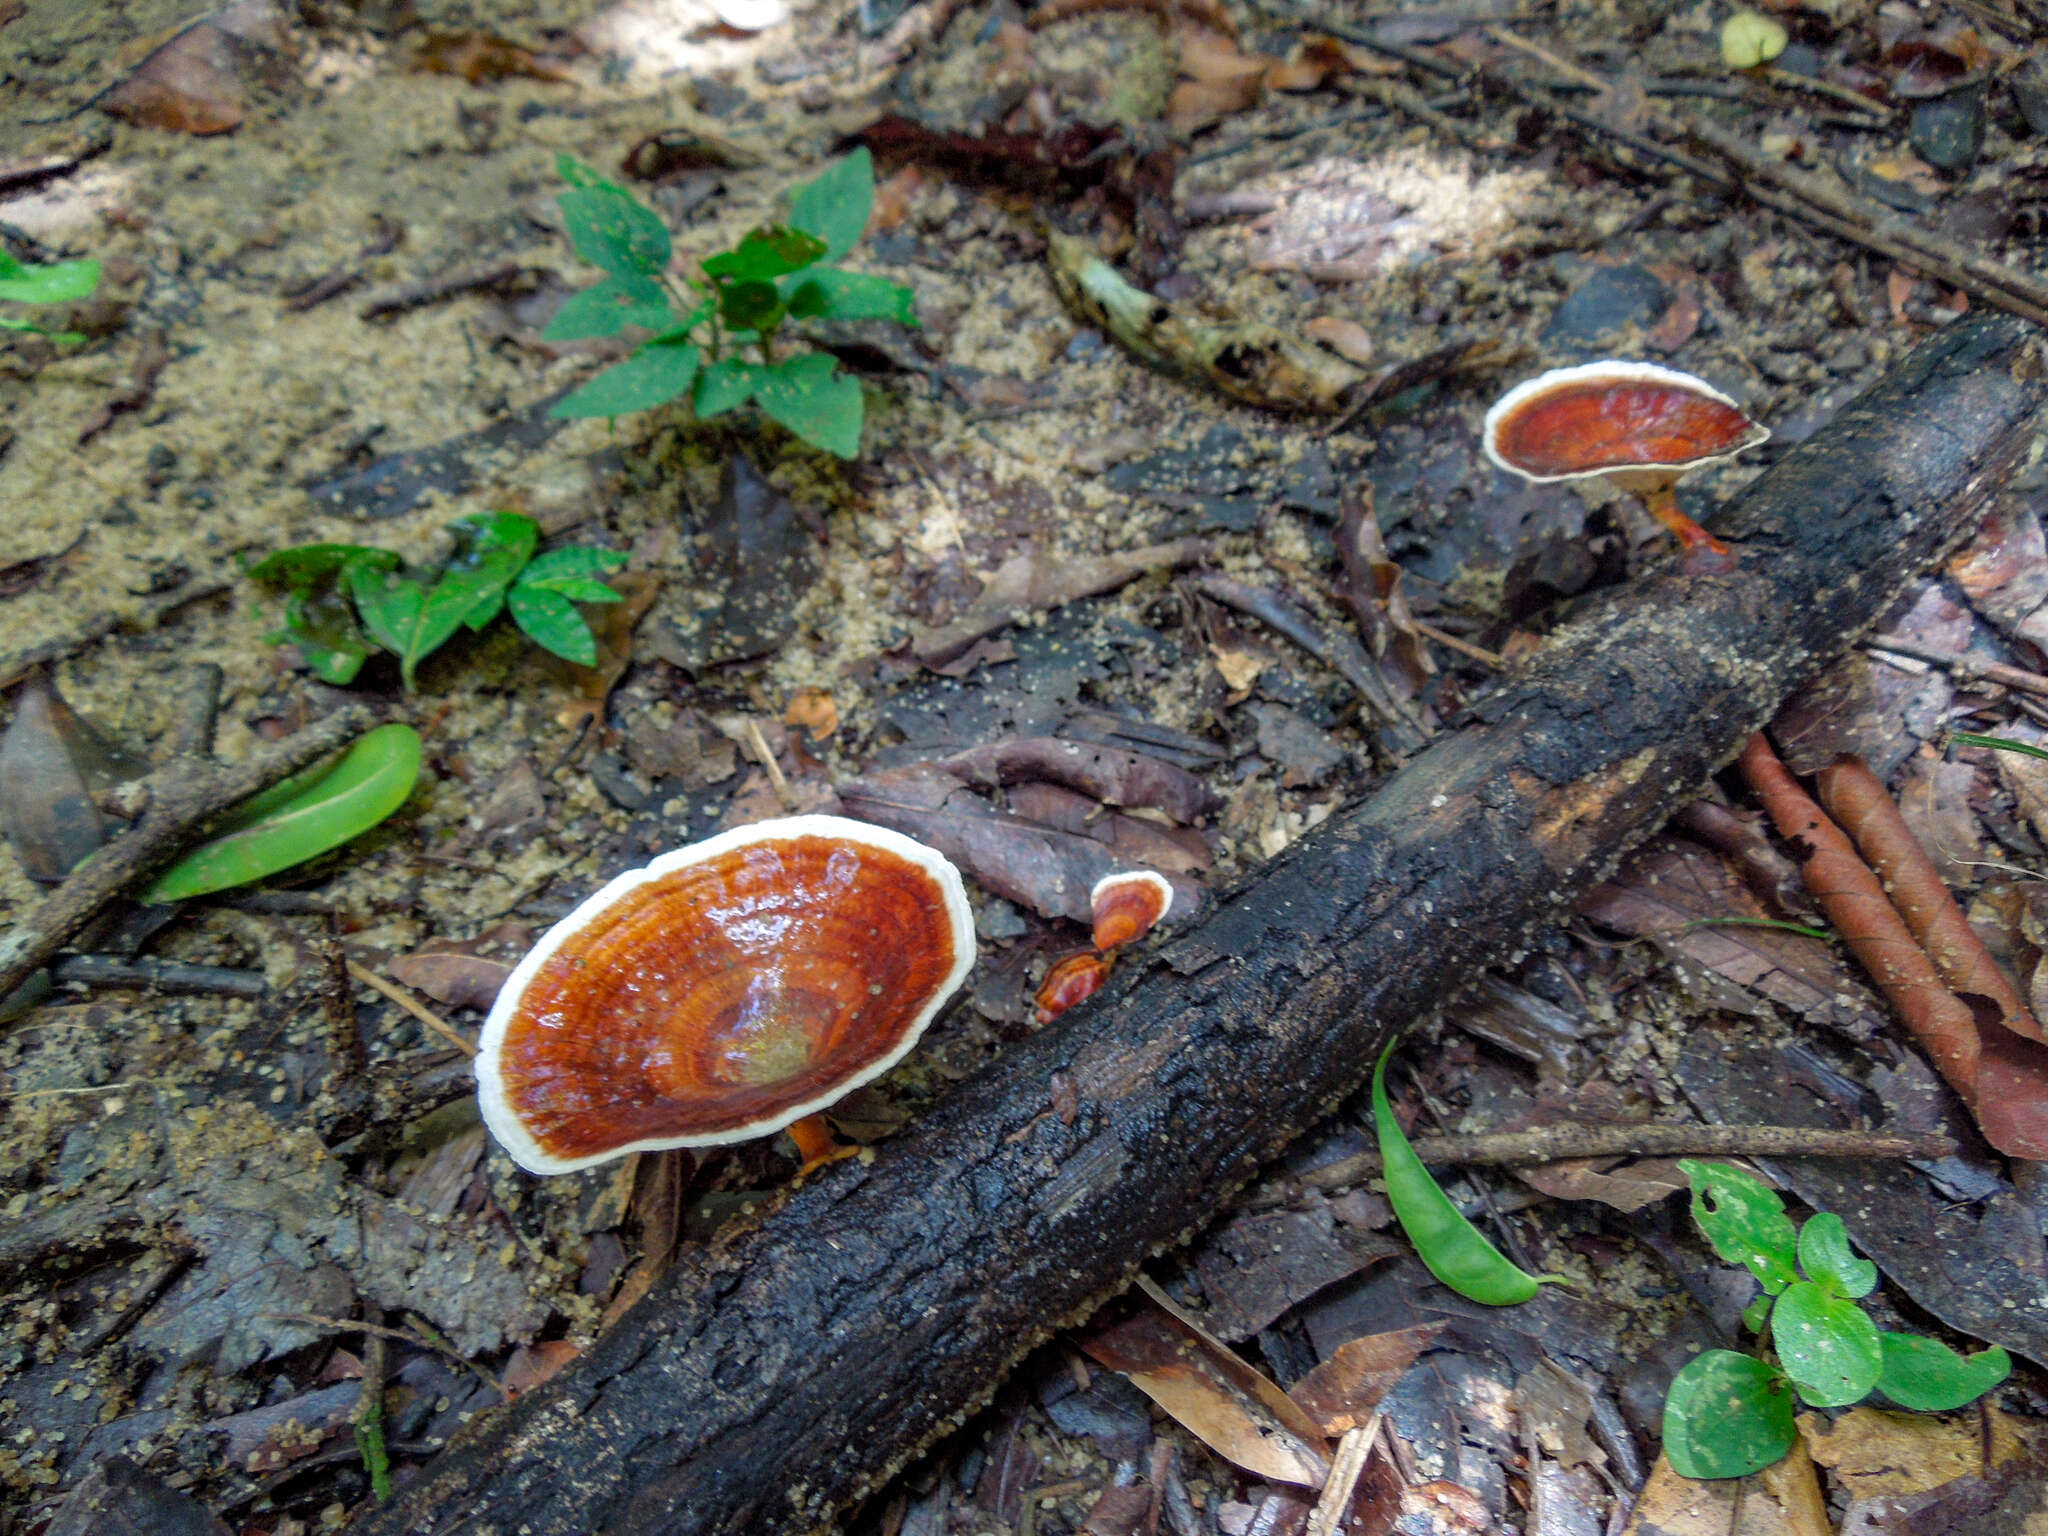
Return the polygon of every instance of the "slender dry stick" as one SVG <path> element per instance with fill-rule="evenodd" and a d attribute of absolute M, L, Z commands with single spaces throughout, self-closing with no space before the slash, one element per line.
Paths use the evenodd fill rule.
<path fill-rule="evenodd" d="M 148 800 L 133 828 L 85 859 L 37 909 L 0 939 L 0 998 L 5 998 L 47 962 L 109 902 L 137 886 L 234 806 L 343 746 L 376 722 L 368 707 L 352 704 L 309 726 L 242 763 L 225 765 L 198 758 L 176 758 L 138 783 Z"/>
<path fill-rule="evenodd" d="M 472 1059 L 478 1054 L 476 1045 L 401 988 L 351 959 L 346 964 L 349 975 L 391 1001 Z"/>
<path fill-rule="evenodd" d="M 1956 1144 L 1946 1136 L 1780 1126 L 1644 1123 L 1600 1125 L 1564 1124 L 1517 1132 L 1417 1137 L 1412 1144 L 1424 1163 L 1442 1166 L 1531 1166 L 1585 1158 L 1631 1156 L 1724 1156 L 1902 1158 L 1933 1160 L 1952 1154 Z M 1380 1154 L 1369 1151 L 1314 1169 L 1272 1186 L 1259 1203 L 1281 1203 L 1306 1193 L 1339 1188 L 1379 1174 Z"/>
<path fill-rule="evenodd" d="M 1866 637 L 1859 643 L 1868 649 L 1891 653 L 1941 666 L 1960 682 L 1978 680 L 2033 694 L 2048 696 L 2048 676 L 1923 643 L 1906 636 L 1889 633 L 1876 633 Z"/>

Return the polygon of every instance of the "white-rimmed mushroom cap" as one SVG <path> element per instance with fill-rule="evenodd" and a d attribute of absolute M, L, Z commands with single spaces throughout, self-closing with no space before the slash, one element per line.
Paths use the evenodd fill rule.
<path fill-rule="evenodd" d="M 972 914 L 958 870 L 938 852 L 892 830 L 834 816 L 799 816 L 738 828 L 661 857 L 608 883 L 542 937 L 509 978 L 487 1020 L 475 1065 L 482 1119 L 518 1164 L 535 1173 L 567 1173 L 636 1151 L 730 1143 L 769 1135 L 881 1075 L 901 1060 L 970 970 L 976 954 Z"/>
<path fill-rule="evenodd" d="M 1173 887 L 1161 874 L 1148 870 L 1118 873 L 1103 877 L 1091 888 L 1092 940 L 1097 950 L 1113 950 L 1140 938 L 1166 916 L 1174 901 Z"/>
<path fill-rule="evenodd" d="M 1554 483 L 1628 472 L 1661 471 L 1674 476 L 1728 458 L 1770 439 L 1770 431 L 1744 414 L 1732 399 L 1702 380 L 1677 370 L 1640 362 L 1609 360 L 1549 371 L 1510 389 L 1485 415 L 1482 450 L 1496 467 L 1536 483 Z"/>

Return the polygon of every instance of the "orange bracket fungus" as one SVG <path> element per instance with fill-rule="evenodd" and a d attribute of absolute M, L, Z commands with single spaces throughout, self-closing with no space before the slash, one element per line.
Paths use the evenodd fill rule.
<path fill-rule="evenodd" d="M 1090 949 L 1069 955 L 1050 968 L 1035 995 L 1037 1023 L 1047 1024 L 1100 989 L 1110 975 L 1111 959 Z"/>
<path fill-rule="evenodd" d="M 1749 418 L 1728 397 L 1692 375 L 1651 364 L 1610 360 L 1550 371 L 1514 387 L 1488 411 L 1483 428 L 1483 452 L 1499 468 L 1538 484 L 1598 478 L 1639 496 L 1647 509 L 1679 539 L 1681 569 L 1695 575 L 1731 571 L 1735 560 L 1728 547 L 1677 508 L 1674 487 L 1679 478 L 1697 468 L 1729 458 L 1769 439 L 1770 431 Z"/>
<path fill-rule="evenodd" d="M 1091 889 L 1092 937 L 1096 950 L 1113 951 L 1142 937 L 1164 918 L 1174 901 L 1173 887 L 1164 877 L 1150 870 L 1115 874 L 1103 877 Z"/>
<path fill-rule="evenodd" d="M 519 1165 L 535 1173 L 565 1173 L 632 1152 L 753 1140 L 790 1126 L 885 1072 L 904 1056 L 972 967 L 976 951 L 971 913 L 959 873 L 942 855 L 896 832 L 843 818 L 813 815 L 758 823 L 665 855 L 610 882 L 547 933 L 510 976 L 486 1022 L 475 1066 L 483 1121 Z"/>

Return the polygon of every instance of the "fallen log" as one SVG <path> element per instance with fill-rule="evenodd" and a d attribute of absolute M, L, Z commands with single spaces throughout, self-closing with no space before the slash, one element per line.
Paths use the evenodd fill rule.
<path fill-rule="evenodd" d="M 1333 1103 L 1358 1090 L 1386 1033 L 1437 1009 L 1485 964 L 1502 962 L 1733 755 L 1793 686 L 1874 622 L 1911 575 L 1957 541 L 2032 435 L 2048 362 L 2039 332 L 2009 316 L 1980 316 L 1950 326 L 1750 487 L 1719 526 L 1742 556 L 1732 577 L 1650 576 L 1598 603 L 1367 801 L 1297 842 L 1194 928 L 1123 971 L 1102 993 L 964 1083 L 905 1134 L 803 1186 L 751 1225 L 683 1258 L 640 1304 L 559 1376 L 472 1431 L 354 1529 L 362 1536 L 783 1533 L 821 1526 L 985 1399 L 1020 1355 L 1124 1286 L 1143 1259 L 1184 1239 Z"/>

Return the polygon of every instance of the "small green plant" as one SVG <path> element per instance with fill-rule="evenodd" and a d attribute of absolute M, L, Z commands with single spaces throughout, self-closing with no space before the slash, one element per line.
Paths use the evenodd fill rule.
<path fill-rule="evenodd" d="M 595 637 L 574 604 L 618 602 L 619 596 L 597 576 L 624 563 L 624 554 L 593 547 L 569 547 L 536 555 L 539 525 L 518 513 L 495 511 L 466 516 L 448 525 L 455 551 L 438 572 L 410 573 L 392 551 L 347 544 L 315 544 L 280 550 L 250 569 L 251 578 L 286 592 L 285 623 L 269 640 L 297 644 L 309 669 L 323 681 L 342 686 L 352 681 L 373 649 L 383 648 L 398 656 L 405 688 L 413 690 L 417 664 L 464 628 L 480 632 L 504 610 L 535 643 L 566 660 L 588 666 L 597 663 Z"/>
<path fill-rule="evenodd" d="M 1665 1453 L 1678 1473 L 1693 1478 L 1740 1477 L 1774 1464 L 1790 1450 L 1796 1438 L 1794 1396 L 1814 1407 L 1856 1404 L 1875 1390 L 1901 1408 L 1938 1412 L 1968 1404 L 2003 1381 L 2012 1369 L 2007 1351 L 1995 1345 L 1967 1358 L 1932 1338 L 1882 1331 L 1857 1302 L 1877 1286 L 1876 1266 L 1855 1255 L 1840 1217 L 1820 1212 L 1797 1228 L 1776 1193 L 1754 1176 L 1728 1165 L 1686 1160 L 1678 1164 L 1691 1181 L 1693 1216 L 1721 1259 L 1747 1267 L 1764 1291 L 1743 1313 L 1743 1322 L 1776 1354 L 1776 1361 L 1721 1349 L 1700 1353 L 1675 1376 L 1667 1397 L 1663 1428 Z"/>
<path fill-rule="evenodd" d="M 27 264 L 0 249 L 0 300 L 34 304 L 68 303 L 88 297 L 95 291 L 101 276 L 101 264 L 95 258 L 43 264 Z M 54 341 L 80 343 L 87 338 L 76 332 L 55 332 L 25 319 L 0 314 L 0 328 L 43 335 Z"/>
<path fill-rule="evenodd" d="M 412 727 L 394 722 L 369 730 L 344 751 L 293 776 L 242 803 L 211 839 L 188 851 L 138 894 L 145 903 L 170 903 L 255 881 L 309 860 L 366 832 L 396 811 L 410 795 L 422 763 L 422 742 Z"/>
<path fill-rule="evenodd" d="M 779 344 L 788 322 L 809 319 L 891 319 L 915 326 L 914 294 L 905 286 L 835 266 L 865 231 L 873 199 L 872 156 L 862 147 L 795 191 L 787 223 L 754 229 L 733 248 L 703 260 L 700 276 L 670 277 L 671 235 L 659 217 L 624 190 L 566 154 L 558 162 L 568 187 L 559 200 L 565 226 L 577 255 L 608 274 L 602 281 L 571 296 L 543 334 L 551 342 L 613 336 L 631 327 L 655 333 L 630 355 L 556 403 L 552 414 L 570 417 L 615 416 L 687 396 L 699 419 L 711 419 L 753 400 L 765 414 L 805 441 L 849 460 L 858 454 L 863 415 L 861 389 L 826 352 L 783 350 Z"/>

